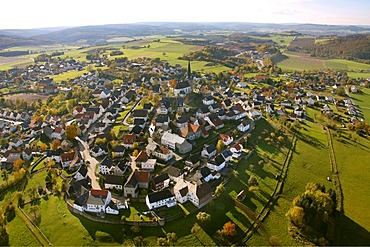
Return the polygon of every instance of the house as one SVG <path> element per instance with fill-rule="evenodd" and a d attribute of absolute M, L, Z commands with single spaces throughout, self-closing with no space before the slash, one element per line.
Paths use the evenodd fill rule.
<path fill-rule="evenodd" d="M 229 150 L 227 149 L 223 151 L 222 150 L 221 154 L 223 158 L 224 158 L 226 162 L 231 161 L 233 153 Z"/>
<path fill-rule="evenodd" d="M 358 91 L 357 87 L 354 85 L 353 84 L 350 88 L 351 93 L 357 93 Z"/>
<path fill-rule="evenodd" d="M 114 147 L 112 151 L 112 157 L 116 158 L 119 157 L 123 157 L 125 152 L 125 147 L 122 145 L 118 145 Z"/>
<path fill-rule="evenodd" d="M 88 171 L 85 165 L 81 165 L 77 172 L 76 173 L 74 177 L 75 181 L 78 181 L 86 179 L 88 175 L 87 176 L 88 172 Z"/>
<path fill-rule="evenodd" d="M 60 154 L 60 161 L 63 168 L 71 167 L 75 167 L 80 165 L 82 164 L 82 160 L 79 157 L 78 153 L 74 151 L 67 153 Z"/>
<path fill-rule="evenodd" d="M 233 153 L 241 153 L 243 151 L 243 147 L 242 144 L 238 143 L 236 143 L 231 149 L 230 147 L 230 151 Z"/>
<path fill-rule="evenodd" d="M 114 189 L 122 191 L 124 183 L 124 177 L 121 175 L 106 174 L 104 177 L 105 184 L 104 185 L 105 189 Z"/>
<path fill-rule="evenodd" d="M 145 150 L 143 150 L 139 152 L 135 159 L 136 165 L 141 165 L 143 163 L 148 162 L 146 161 L 150 158 L 149 157 Z"/>
<path fill-rule="evenodd" d="M 181 117 L 177 118 L 176 123 L 175 122 L 176 127 L 180 128 L 187 127 L 188 123 L 188 119 L 187 116 L 183 115 Z"/>
<path fill-rule="evenodd" d="M 200 164 L 200 157 L 201 157 L 199 153 L 195 153 L 188 157 L 185 161 L 185 165 L 192 167 L 198 167 Z"/>
<path fill-rule="evenodd" d="M 233 142 L 233 137 L 229 135 L 225 134 L 220 134 L 220 136 L 219 134 L 220 138 L 224 144 L 226 146 L 227 146 L 231 143 Z"/>
<path fill-rule="evenodd" d="M 206 97 L 202 100 L 202 101 L 204 105 L 209 106 L 215 103 L 215 101 L 213 97 L 212 96 L 208 96 Z"/>
<path fill-rule="evenodd" d="M 106 212 L 107 214 L 111 214 L 118 215 L 119 213 L 119 208 L 117 204 L 116 204 L 112 201 L 110 201 L 106 208 Z"/>
<path fill-rule="evenodd" d="M 155 120 L 155 125 L 156 127 L 169 126 L 170 120 L 169 116 L 166 114 L 160 114 L 160 116 L 159 114 Z"/>
<path fill-rule="evenodd" d="M 174 192 L 176 199 L 179 203 L 184 203 L 187 201 L 193 202 L 191 203 L 200 209 L 202 207 L 209 203 L 212 199 L 213 191 L 209 184 L 207 182 L 197 185 L 188 181 L 181 179 L 179 179 L 174 188 Z"/>
<path fill-rule="evenodd" d="M 111 169 L 113 165 L 113 161 L 110 158 L 106 157 L 98 166 L 98 170 L 99 174 L 108 174 Z"/>
<path fill-rule="evenodd" d="M 216 147 L 214 143 L 207 145 L 206 143 L 202 151 L 201 152 L 201 156 L 204 157 L 205 157 L 209 159 L 213 158 L 216 154 Z"/>
<path fill-rule="evenodd" d="M 84 210 L 85 211 L 90 212 L 101 213 L 105 213 L 105 210 L 111 200 L 111 194 L 109 191 L 105 190 L 96 190 L 92 189 L 89 193 L 88 195 L 89 195 L 85 203 L 86 204 Z"/>
<path fill-rule="evenodd" d="M 211 114 L 210 116 L 205 118 L 205 119 L 209 124 L 209 125 L 214 127 L 216 130 L 220 129 L 224 127 L 224 123 L 223 122 L 219 117 L 217 114 Z"/>
<path fill-rule="evenodd" d="M 165 132 L 162 136 L 161 140 L 161 144 L 169 147 L 170 148 L 174 150 L 177 150 L 180 154 L 184 154 L 189 152 L 192 150 L 192 146 L 188 141 L 187 143 L 186 139 L 179 136 L 178 135 L 167 132 Z"/>
<path fill-rule="evenodd" d="M 180 129 L 180 133 L 181 137 L 182 137 L 188 140 L 192 140 L 199 139 L 201 135 L 201 130 L 199 125 L 197 125 L 189 123 L 187 126 Z"/>
<path fill-rule="evenodd" d="M 143 109 L 139 110 L 134 110 L 132 114 L 133 118 L 136 119 L 144 119 L 146 122 L 148 119 L 148 111 L 146 110 Z"/>
<path fill-rule="evenodd" d="M 287 100 L 283 100 L 280 104 L 282 106 L 289 107 L 293 106 L 292 105 L 291 101 Z"/>
<path fill-rule="evenodd" d="M 53 159 L 56 163 L 60 163 L 61 162 L 61 158 L 60 157 L 62 153 L 63 155 L 63 150 L 60 148 L 56 150 L 47 150 L 47 156 L 48 160 Z"/>
<path fill-rule="evenodd" d="M 254 120 L 258 120 L 262 118 L 262 114 L 259 112 L 253 109 L 253 110 L 248 111 L 248 116 L 249 118 Z"/>
<path fill-rule="evenodd" d="M 244 119 L 237 127 L 238 130 L 242 132 L 245 132 L 249 130 L 250 128 L 250 120 L 248 119 Z"/>
<path fill-rule="evenodd" d="M 306 100 L 309 105 L 314 105 L 315 103 L 315 102 L 311 97 Z"/>
<path fill-rule="evenodd" d="M 22 152 L 22 159 L 24 160 L 28 160 L 28 161 L 32 159 L 33 158 L 32 149 L 28 148 L 25 148 Z"/>
<path fill-rule="evenodd" d="M 191 86 L 188 81 L 181 81 L 177 83 L 174 89 L 174 95 L 176 96 L 180 96 L 178 95 L 184 94 L 184 95 L 188 94 L 192 92 L 191 87 Z"/>
<path fill-rule="evenodd" d="M 102 144 L 100 145 L 98 145 L 94 147 L 91 151 L 91 155 L 96 158 L 97 157 L 104 155 L 107 155 L 108 154 L 107 150 L 106 145 Z"/>
<path fill-rule="evenodd" d="M 210 111 L 208 107 L 206 106 L 204 106 L 200 108 L 196 111 L 196 116 L 198 119 L 202 119 L 210 115 L 211 112 Z"/>
<path fill-rule="evenodd" d="M 208 182 L 213 179 L 213 176 L 211 171 L 206 165 L 204 168 L 203 166 L 200 170 L 200 173 L 202 177 L 203 181 Z"/>
<path fill-rule="evenodd" d="M 162 174 L 157 176 L 152 179 L 152 188 L 154 191 L 158 191 L 168 187 L 170 182 L 170 178 L 167 172 Z"/>
<path fill-rule="evenodd" d="M 53 139 L 57 139 L 62 140 L 65 133 L 64 129 L 60 127 L 55 127 L 55 128 L 52 134 L 51 133 L 51 138 Z"/>
<path fill-rule="evenodd" d="M 123 96 L 121 100 L 124 104 L 129 104 L 127 103 L 131 102 L 131 100 L 135 100 L 136 98 L 136 92 L 134 90 L 130 90 L 126 92 L 124 96 Z"/>
<path fill-rule="evenodd" d="M 157 160 L 155 159 L 147 159 L 146 161 L 141 163 L 141 168 L 145 170 L 149 170 L 153 171 L 155 168 L 155 164 L 156 166 Z"/>
<path fill-rule="evenodd" d="M 220 171 L 221 170 L 225 167 L 226 163 L 226 162 L 224 158 L 221 154 L 218 155 L 214 158 L 215 159 L 207 162 L 207 167 L 212 170 L 216 171 Z"/>
<path fill-rule="evenodd" d="M 163 190 L 147 195 L 145 200 L 148 208 L 150 210 L 158 208 L 165 206 L 168 208 L 172 207 L 177 205 L 175 196 L 169 191 L 171 190 L 165 189 L 167 190 Z"/>
<path fill-rule="evenodd" d="M 133 145 L 136 140 L 136 135 L 134 134 L 126 134 L 123 139 L 123 145 L 125 148 L 129 148 L 129 149 L 133 148 Z"/>
<path fill-rule="evenodd" d="M 138 196 L 139 188 L 141 188 L 148 189 L 149 185 L 150 175 L 150 171 L 137 170 L 133 172 L 132 172 L 124 186 L 124 196 L 127 197 L 137 198 Z"/>

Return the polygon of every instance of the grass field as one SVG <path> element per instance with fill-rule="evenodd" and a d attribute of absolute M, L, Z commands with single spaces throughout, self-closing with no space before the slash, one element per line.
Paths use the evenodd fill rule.
<path fill-rule="evenodd" d="M 88 73 L 88 70 L 86 69 L 84 69 L 80 71 L 74 70 L 73 70 L 60 74 L 52 76 L 52 77 L 55 82 L 59 82 L 66 81 L 70 79 L 75 79 L 73 78 L 81 77 L 84 73 Z"/>
<path fill-rule="evenodd" d="M 9 245 L 12 246 L 40 246 L 40 244 L 38 241 L 19 216 L 14 216 L 16 217 L 6 224 L 6 229 L 9 235 Z"/>
<path fill-rule="evenodd" d="M 364 117 L 367 122 L 370 122 L 370 88 L 364 88 L 360 90 L 362 90 L 362 93 L 358 94 L 350 94 L 351 97 L 360 108 L 361 111 Z"/>
<path fill-rule="evenodd" d="M 285 52 L 284 55 L 288 56 L 288 58 L 278 63 L 277 66 L 283 69 L 288 70 L 296 70 L 300 71 L 305 70 L 315 70 L 328 68 L 329 69 L 353 70 L 370 70 L 370 65 L 356 62 L 342 59 L 326 59 L 311 57 L 307 54 L 292 52 Z M 359 74 L 354 74 L 355 77 Z"/>
<path fill-rule="evenodd" d="M 346 136 L 339 138 L 333 138 L 333 142 L 338 168 L 340 181 L 342 186 L 344 202 L 345 221 L 344 221 L 342 233 L 342 244 L 347 245 L 368 245 L 370 242 L 370 213 L 369 209 L 370 205 L 370 201 L 368 196 L 370 193 L 370 187 L 367 185 L 370 178 L 369 159 L 370 155 L 370 141 L 361 137 L 358 138 L 356 142 Z"/>
<path fill-rule="evenodd" d="M 288 233 L 288 221 L 285 215 L 291 206 L 293 198 L 305 191 L 305 187 L 308 182 L 315 182 L 323 184 L 329 189 L 333 186 L 326 180 L 326 176 L 330 176 L 329 150 L 328 149 L 326 136 L 324 131 L 320 126 L 313 123 L 307 122 L 299 132 L 298 138 L 291 162 L 289 165 L 287 178 L 284 184 L 283 192 L 276 205 L 264 222 L 262 226 L 258 231 L 247 243 L 249 245 L 270 245 L 269 241 L 268 241 L 271 236 L 275 236 L 278 238 L 282 245 L 298 245 L 300 244 L 292 240 Z"/>

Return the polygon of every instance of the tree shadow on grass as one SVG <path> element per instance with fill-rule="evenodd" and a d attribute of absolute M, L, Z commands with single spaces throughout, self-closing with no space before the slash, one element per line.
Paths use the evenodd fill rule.
<path fill-rule="evenodd" d="M 343 214 L 341 224 L 340 245 L 362 246 L 369 246 L 370 244 L 370 232 L 347 216 Z"/>
<path fill-rule="evenodd" d="M 88 232 L 91 237 L 94 241 L 97 240 L 97 236 L 96 235 L 98 231 L 103 232 L 108 234 L 114 242 L 118 243 L 122 243 L 123 231 L 122 232 L 123 227 L 124 226 L 101 223 L 94 222 L 84 217 L 79 215 L 73 214 L 74 216 L 78 218 L 83 226 Z M 98 239 L 100 240 L 105 240 L 103 239 Z"/>

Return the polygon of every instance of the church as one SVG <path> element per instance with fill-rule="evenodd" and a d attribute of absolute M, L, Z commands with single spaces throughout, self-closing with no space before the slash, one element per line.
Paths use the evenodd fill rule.
<path fill-rule="evenodd" d="M 188 61 L 188 67 L 187 74 L 187 78 L 184 80 L 179 81 L 176 85 L 174 89 L 174 95 L 177 96 L 185 96 L 193 91 L 189 82 L 189 81 L 191 78 L 191 70 L 190 61 Z"/>

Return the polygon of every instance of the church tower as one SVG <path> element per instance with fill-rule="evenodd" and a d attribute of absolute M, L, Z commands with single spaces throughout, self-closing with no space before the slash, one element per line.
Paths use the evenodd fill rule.
<path fill-rule="evenodd" d="M 188 65 L 187 74 L 187 78 L 190 79 L 191 77 L 191 69 L 190 60 L 188 60 Z"/>

